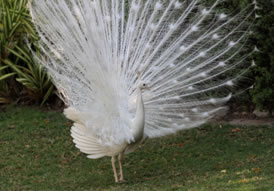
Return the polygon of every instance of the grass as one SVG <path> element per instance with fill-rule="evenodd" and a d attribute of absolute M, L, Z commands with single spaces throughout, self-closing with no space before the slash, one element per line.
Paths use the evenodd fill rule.
<path fill-rule="evenodd" d="M 211 190 L 249 190 L 274 190 L 274 127 L 261 126 L 239 127 L 227 125 L 205 125 L 199 128 L 185 131 L 172 136 L 149 140 L 135 152 L 125 157 L 124 171 L 127 182 L 122 184 L 115 184 L 111 167 L 110 158 L 95 160 L 88 159 L 74 147 L 69 132 L 71 124 L 63 115 L 57 112 L 42 111 L 36 108 L 24 107 L 10 107 L 0 113 L 0 190 L 110 190 L 186 190 L 190 191 Z"/>

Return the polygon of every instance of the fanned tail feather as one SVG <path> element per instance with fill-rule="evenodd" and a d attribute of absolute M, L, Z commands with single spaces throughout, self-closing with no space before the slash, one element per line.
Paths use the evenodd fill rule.
<path fill-rule="evenodd" d="M 250 5 L 236 14 L 229 15 L 218 11 L 218 6 L 225 1 L 221 0 L 216 0 L 213 4 L 205 6 L 198 0 L 187 1 L 171 0 L 162 1 L 154 0 L 111 0 L 107 1 L 95 0 L 81 0 L 75 1 L 57 0 L 34 0 L 30 10 L 38 32 L 41 37 L 40 45 L 42 50 L 47 57 L 47 62 L 41 61 L 51 75 L 58 89 L 64 92 L 67 104 L 75 108 L 75 116 L 66 115 L 78 124 L 83 124 L 105 143 L 120 143 L 132 140 L 132 133 L 127 126 L 133 115 L 136 102 L 136 89 L 140 79 L 150 85 L 150 90 L 143 93 L 145 108 L 145 134 L 149 137 L 157 137 L 173 133 L 180 130 L 195 127 L 205 122 L 224 109 L 223 105 L 232 97 L 231 90 L 236 83 L 249 67 L 243 68 L 244 61 L 249 58 L 252 53 L 242 55 L 247 40 L 254 13 L 254 6 Z M 74 132 L 73 136 L 77 137 L 81 135 Z M 86 113 L 84 118 L 80 113 Z M 79 137 L 76 143 L 81 143 Z M 94 142 L 90 144 L 95 147 Z"/>

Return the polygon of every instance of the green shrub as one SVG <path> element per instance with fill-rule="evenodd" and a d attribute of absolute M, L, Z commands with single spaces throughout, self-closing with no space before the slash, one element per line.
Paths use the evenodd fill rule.
<path fill-rule="evenodd" d="M 256 53 L 255 58 L 257 67 L 254 70 L 254 75 L 256 78 L 254 89 L 251 91 L 253 96 L 253 101 L 259 109 L 270 111 L 269 112 L 271 116 L 274 105 L 274 24 L 273 26 L 274 18 L 274 0 L 263 0 L 258 4 L 260 8 L 257 14 L 261 16 L 261 17 L 257 19 L 254 36 L 254 39 L 260 51 Z"/>
<path fill-rule="evenodd" d="M 1 45 L 0 54 L 0 103 L 6 103 L 11 101 L 14 99 L 26 99 L 33 102 L 34 101 L 43 105 L 52 94 L 53 96 L 54 86 L 49 77 L 35 61 L 25 41 L 27 37 L 31 46 L 34 47 L 37 54 L 39 57 L 39 49 L 35 45 L 38 39 L 30 17 L 29 12 L 26 6 L 28 0 L 0 0 L 0 41 Z"/>

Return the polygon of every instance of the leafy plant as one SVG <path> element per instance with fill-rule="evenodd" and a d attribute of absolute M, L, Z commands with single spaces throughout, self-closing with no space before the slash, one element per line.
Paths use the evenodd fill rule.
<path fill-rule="evenodd" d="M 42 106 L 53 93 L 54 87 L 48 75 L 44 71 L 35 61 L 30 51 L 25 42 L 27 37 L 33 47 L 38 38 L 34 28 L 26 5 L 29 0 L 0 0 L 0 56 L 0 103 L 6 103 L 10 101 L 10 98 L 22 96 L 22 90 L 28 93 L 30 99 L 40 102 Z M 40 56 L 39 49 L 35 46 L 35 50 L 38 56 Z"/>
<path fill-rule="evenodd" d="M 22 66 L 14 64 L 10 61 L 8 60 L 4 60 L 4 63 L 14 70 L 17 75 L 16 81 L 17 81 L 27 88 L 28 92 L 28 93 L 32 98 L 32 99 L 36 100 L 41 103 L 41 107 L 53 93 L 54 89 L 54 85 L 52 83 L 50 78 L 47 73 L 43 70 L 42 66 L 37 63 L 36 63 L 35 59 L 31 56 L 32 54 L 28 48 L 24 47 L 24 49 L 23 49 L 16 45 L 14 50 L 10 49 L 9 50 L 10 52 L 26 63 L 26 66 Z M 36 49 L 36 53 L 38 57 L 41 56 L 39 52 L 39 49 Z"/>
<path fill-rule="evenodd" d="M 256 79 L 255 85 L 253 90 L 251 91 L 253 96 L 253 101 L 259 109 L 267 110 L 271 116 L 274 106 L 274 35 L 273 37 L 274 31 L 273 19 L 274 17 L 274 0 L 265 0 L 260 2 L 259 6 L 260 8 L 258 11 L 258 16 L 261 15 L 258 19 L 256 25 L 256 30 L 254 34 L 254 38 L 258 47 L 260 51 L 256 54 L 255 58 L 257 67 L 254 72 Z"/>

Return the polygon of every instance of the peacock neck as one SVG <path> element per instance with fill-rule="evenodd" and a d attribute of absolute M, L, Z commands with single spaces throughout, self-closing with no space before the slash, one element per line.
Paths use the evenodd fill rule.
<path fill-rule="evenodd" d="M 141 139 L 142 139 L 144 131 L 144 129 L 145 113 L 144 106 L 142 97 L 142 93 L 140 88 L 138 86 L 137 91 L 136 113 L 134 121 L 133 134 L 134 134 L 135 142 L 140 140 Z"/>
<path fill-rule="evenodd" d="M 144 106 L 142 97 L 142 93 L 140 88 L 137 88 L 137 100 L 136 105 L 137 103 L 136 113 L 136 117 L 138 117 L 138 116 L 142 118 L 144 118 Z"/>

